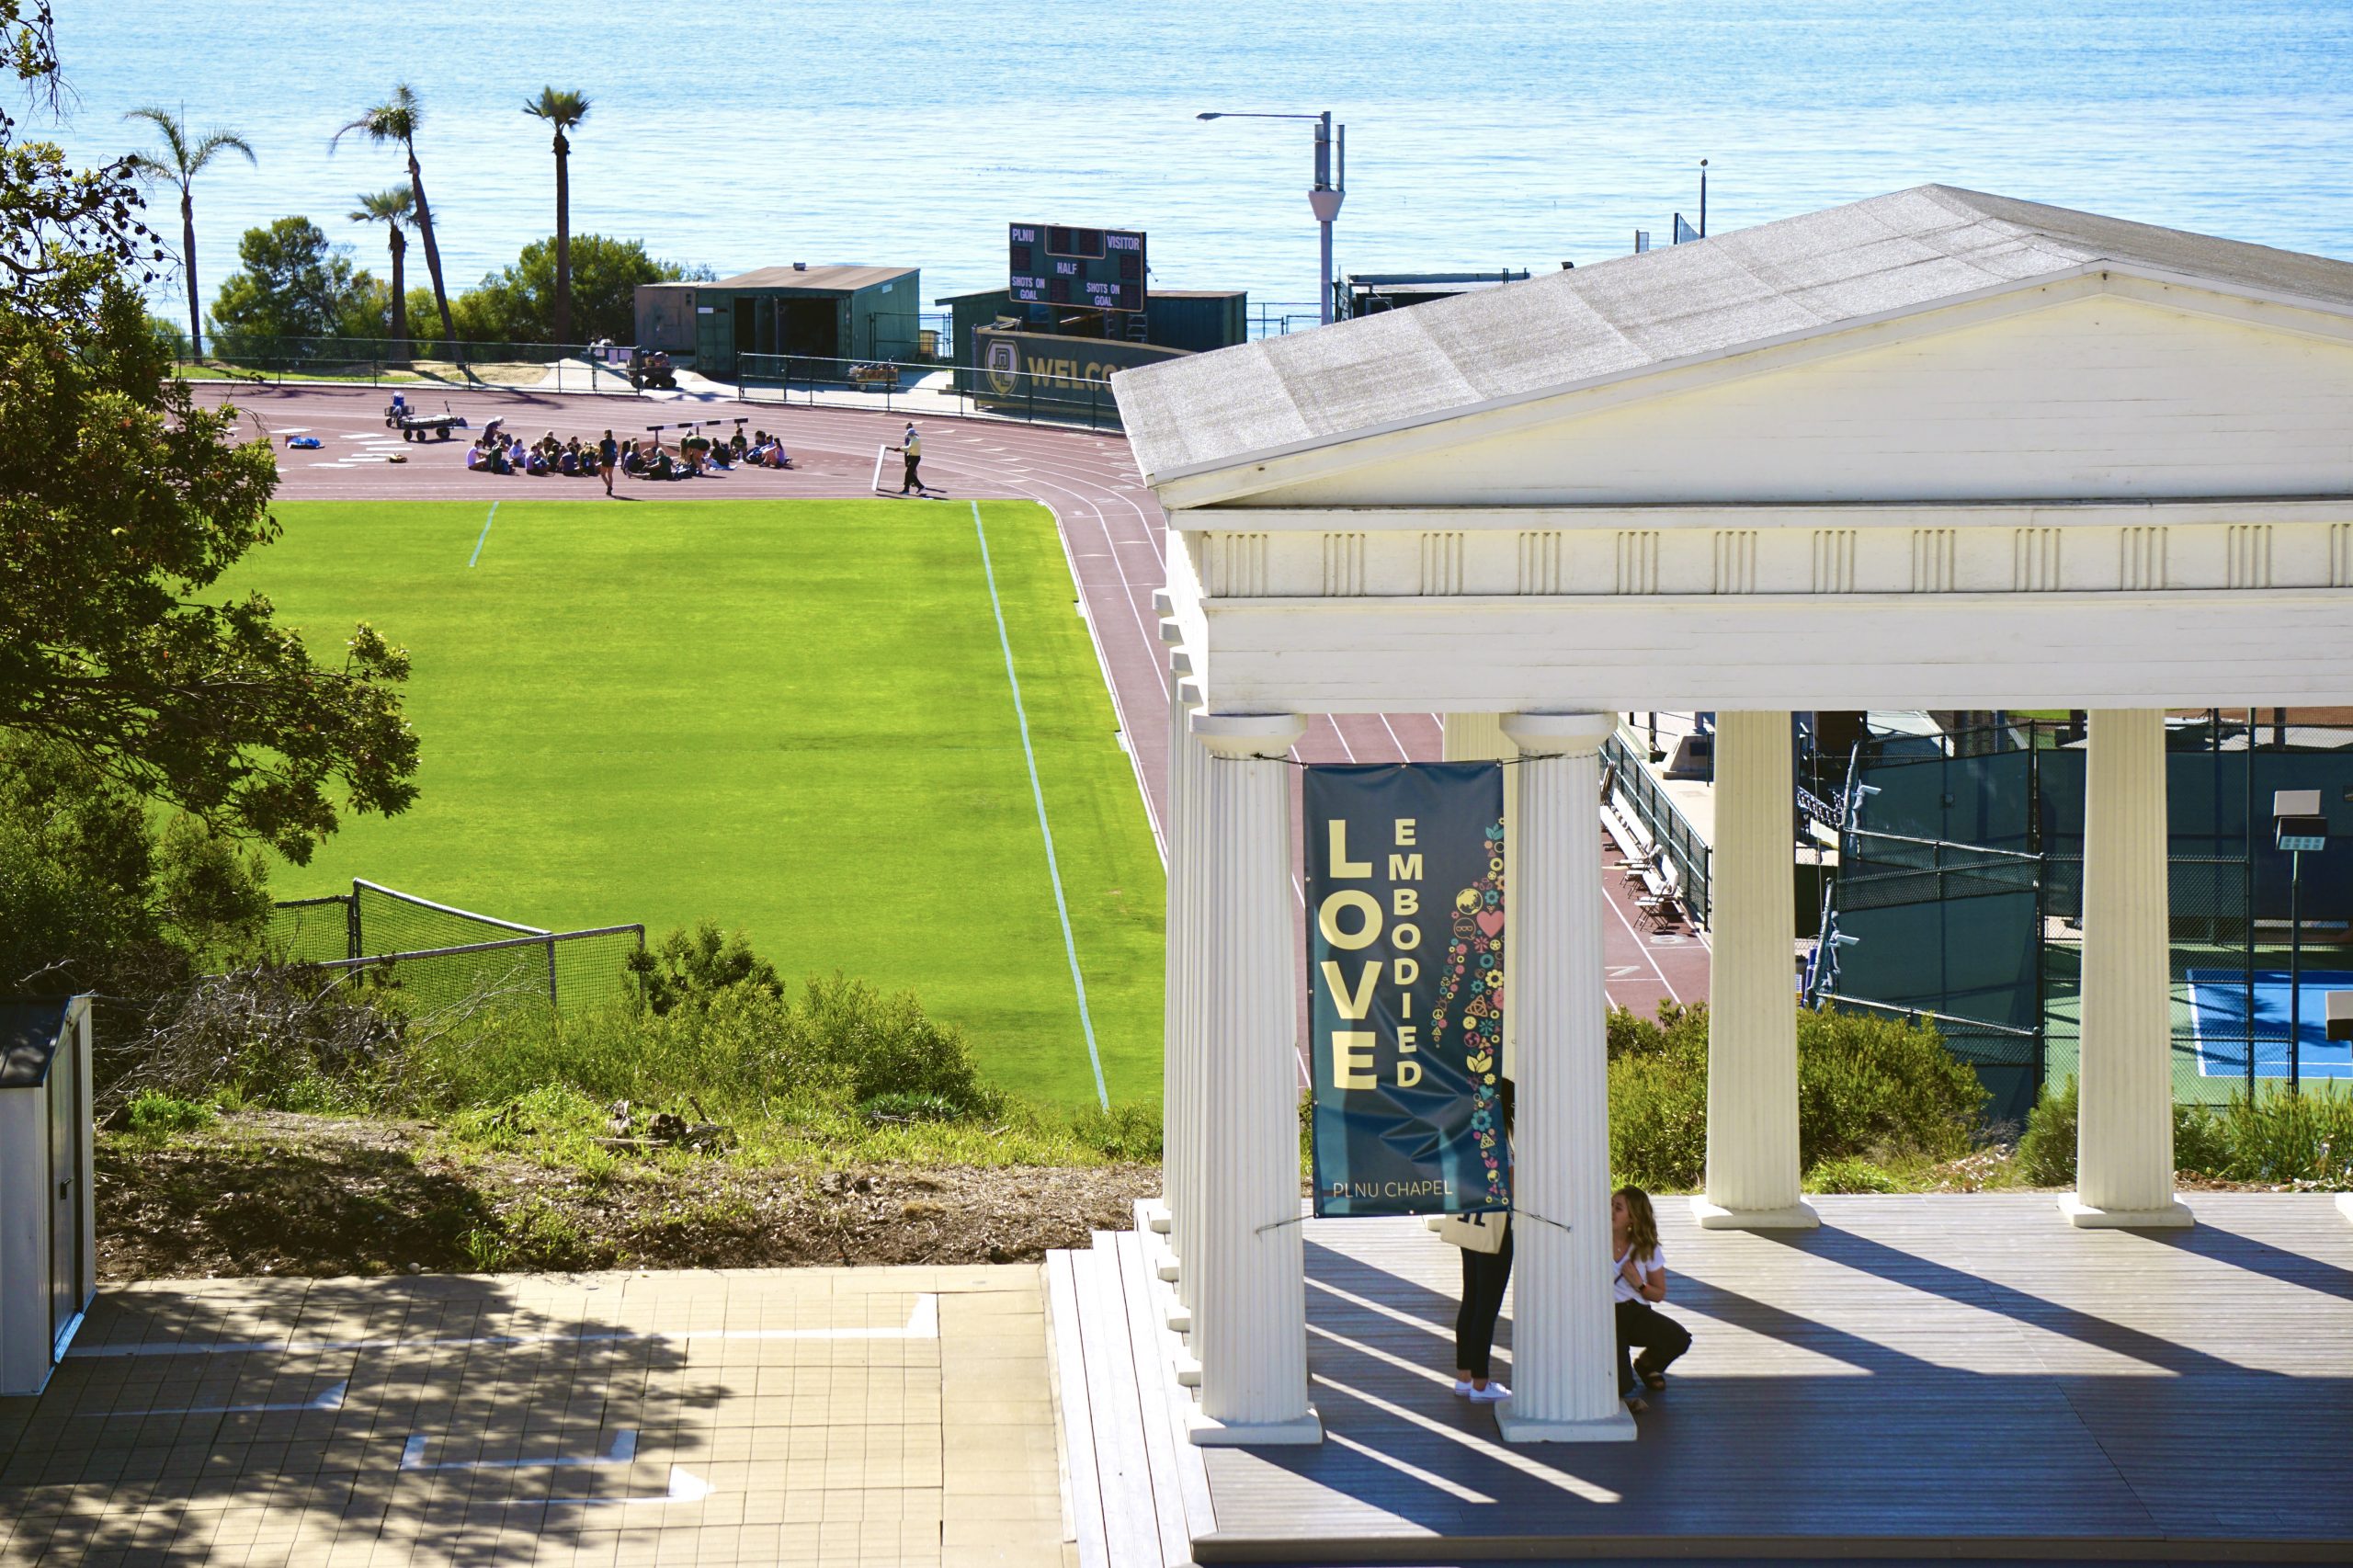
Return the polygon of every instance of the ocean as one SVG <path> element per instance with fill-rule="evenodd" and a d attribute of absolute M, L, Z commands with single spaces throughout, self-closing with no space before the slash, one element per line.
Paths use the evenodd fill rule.
<path fill-rule="evenodd" d="M 245 135 L 258 156 L 209 169 L 197 187 L 199 278 L 209 301 L 245 227 L 305 213 L 381 274 L 381 231 L 346 221 L 358 195 L 401 179 L 400 155 L 332 132 L 404 80 L 423 97 L 425 177 L 453 292 L 552 230 L 552 163 L 546 131 L 519 109 L 544 84 L 583 91 L 594 106 L 572 153 L 574 230 L 642 239 L 656 256 L 732 271 L 796 261 L 920 265 L 926 299 L 1004 284 L 1010 221 L 1145 229 L 1155 287 L 1248 289 L 1254 303 L 1313 312 L 1318 242 L 1308 207 L 1313 131 L 1305 122 L 1195 119 L 1200 110 L 1330 111 L 1347 126 L 1348 195 L 1336 229 L 1341 272 L 1553 267 L 1627 253 L 1638 227 L 1665 243 L 1676 210 L 1698 218 L 1699 159 L 1709 159 L 1709 227 L 1719 233 L 1932 180 L 2336 256 L 2353 256 L 2353 4 L 2344 0 L 1264 0 L 1251 6 L 1082 0 L 586 5 L 540 0 L 321 5 L 318 0 L 54 0 L 73 102 L 62 120 L 26 125 L 91 162 L 142 142 L 121 113 L 152 103 Z"/>

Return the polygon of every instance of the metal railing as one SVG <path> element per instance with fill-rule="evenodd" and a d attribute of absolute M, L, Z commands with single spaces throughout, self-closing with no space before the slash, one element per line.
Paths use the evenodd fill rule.
<path fill-rule="evenodd" d="M 1610 735 L 1602 748 L 1608 792 L 1623 801 L 1634 819 L 1631 825 L 1650 838 L 1649 848 L 1665 858 L 1672 867 L 1685 907 L 1695 924 L 1704 926 L 1710 922 L 1711 877 L 1710 846 L 1621 731 Z"/>
<path fill-rule="evenodd" d="M 503 342 L 445 342 L 413 335 L 410 338 L 290 337 L 215 333 L 200 358 L 183 352 L 176 360 L 180 375 L 188 380 L 221 380 L 274 385 L 304 381 L 351 381 L 451 390 L 548 392 L 627 392 L 638 390 L 631 374 L 633 348 L 604 343 L 573 345 Z"/>

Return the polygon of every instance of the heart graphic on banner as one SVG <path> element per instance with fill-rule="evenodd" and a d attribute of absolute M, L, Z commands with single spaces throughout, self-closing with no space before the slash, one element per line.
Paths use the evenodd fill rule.
<path fill-rule="evenodd" d="M 1502 929 L 1506 921 L 1501 910 L 1488 910 L 1480 912 L 1476 918 L 1478 925 L 1483 933 L 1491 937 L 1496 936 Z"/>

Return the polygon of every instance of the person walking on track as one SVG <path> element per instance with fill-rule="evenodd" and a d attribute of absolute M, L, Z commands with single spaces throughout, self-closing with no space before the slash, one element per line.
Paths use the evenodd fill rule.
<path fill-rule="evenodd" d="M 904 495 L 911 492 L 920 496 L 927 493 L 919 474 L 921 453 L 920 437 L 914 423 L 910 421 L 905 427 L 902 444 L 890 449 L 903 454 L 904 464 L 902 490 L 897 494 Z"/>
<path fill-rule="evenodd" d="M 598 472 L 602 479 L 606 494 L 609 496 L 613 494 L 614 477 L 619 457 L 618 446 L 611 430 L 607 428 L 597 447 L 597 455 Z"/>

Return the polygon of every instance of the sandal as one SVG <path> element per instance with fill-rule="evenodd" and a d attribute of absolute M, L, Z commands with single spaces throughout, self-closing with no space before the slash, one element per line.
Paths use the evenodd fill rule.
<path fill-rule="evenodd" d="M 1663 1372 L 1655 1371 L 1647 1371 L 1640 1374 L 1642 1382 L 1652 1391 L 1663 1391 L 1667 1381 Z"/>
<path fill-rule="evenodd" d="M 1638 1415 L 1647 1411 L 1648 1407 L 1647 1403 L 1642 1397 L 1630 1395 L 1624 1399 L 1624 1406 L 1630 1414 Z"/>

